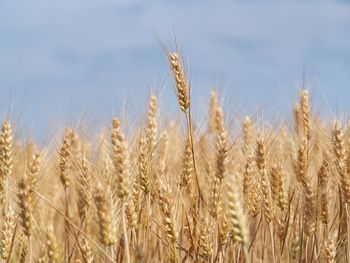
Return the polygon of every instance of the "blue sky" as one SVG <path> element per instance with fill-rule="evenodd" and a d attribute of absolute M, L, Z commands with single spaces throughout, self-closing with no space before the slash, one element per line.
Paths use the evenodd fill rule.
<path fill-rule="evenodd" d="M 208 100 L 209 92 L 215 86 L 223 98 L 223 105 L 235 112 L 254 112 L 260 105 L 274 113 L 278 111 L 289 111 L 297 95 L 305 68 L 306 81 L 310 87 L 316 110 L 342 116 L 350 110 L 350 1 L 228 1 L 136 1 L 132 0 L 118 1 L 61 0 L 57 1 L 35 0 L 31 1 L 9 0 L 0 0 L 0 111 L 4 117 L 9 111 L 28 127 L 40 127 L 44 129 L 55 123 L 75 120 L 80 116 L 90 115 L 97 119 L 107 119 L 124 108 L 126 100 L 131 114 L 136 115 L 143 110 L 150 90 L 160 91 L 163 108 L 170 107 L 172 111 L 178 110 L 165 58 L 157 39 L 165 43 L 170 50 L 174 47 L 171 32 L 175 32 L 188 68 L 192 87 L 192 96 L 199 111 Z"/>

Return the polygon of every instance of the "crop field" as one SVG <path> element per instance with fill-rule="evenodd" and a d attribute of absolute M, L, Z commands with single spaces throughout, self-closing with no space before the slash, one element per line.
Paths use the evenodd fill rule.
<path fill-rule="evenodd" d="M 146 103 L 148 109 L 137 125 L 123 116 L 115 116 L 94 139 L 81 127 L 67 127 L 44 147 L 34 139 L 16 136 L 16 122 L 9 117 L 3 120 L 0 133 L 0 202 L 1 206 L 0 253 L 2 262 L 70 262 L 74 263 L 109 262 L 182 262 L 267 262 L 350 262 L 350 130 L 347 124 L 335 119 L 320 118 L 313 110 L 308 89 L 301 87 L 294 109 L 290 109 L 290 118 L 278 120 L 278 125 L 269 124 L 261 113 L 243 117 L 232 126 L 230 112 L 226 112 L 216 91 L 207 94 L 207 109 L 206 124 L 200 129 L 190 112 L 197 106 L 191 102 L 191 89 L 180 53 L 167 53 L 169 69 L 178 103 L 178 118 L 173 121 L 161 113 L 157 94 L 152 94 Z"/>

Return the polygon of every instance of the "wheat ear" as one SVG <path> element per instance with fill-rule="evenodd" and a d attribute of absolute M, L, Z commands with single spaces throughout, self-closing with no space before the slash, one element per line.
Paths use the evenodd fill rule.
<path fill-rule="evenodd" d="M 1 258 L 4 260 L 8 260 L 10 255 L 11 240 L 13 236 L 15 227 L 15 215 L 13 210 L 11 206 L 10 205 L 6 211 L 5 210 L 5 215 L 3 219 L 1 229 L 0 250 Z"/>
<path fill-rule="evenodd" d="M 300 96 L 300 106 L 302 121 L 303 129 L 303 133 L 306 139 L 310 140 L 311 136 L 310 124 L 311 120 L 310 113 L 310 108 L 309 95 L 308 90 L 305 89 L 301 91 Z"/>
<path fill-rule="evenodd" d="M 8 181 L 12 174 L 14 158 L 13 153 L 13 141 L 12 128 L 11 124 L 9 120 L 5 120 L 2 125 L 0 135 L 0 204 L 2 204 L 5 199 L 7 200 L 8 193 L 7 186 Z"/>
<path fill-rule="evenodd" d="M 48 262 L 51 263 L 59 263 L 60 261 L 60 259 L 57 246 L 56 239 L 53 231 L 53 227 L 51 226 L 49 226 L 46 233 L 46 238 L 47 252 Z"/>
<path fill-rule="evenodd" d="M 174 52 L 169 55 L 169 61 L 174 80 L 175 82 L 179 105 L 180 105 L 180 109 L 184 112 L 186 112 L 190 105 L 189 92 L 189 88 L 188 83 L 183 70 L 179 57 L 178 53 Z"/>
<path fill-rule="evenodd" d="M 231 225 L 231 234 L 234 241 L 241 244 L 243 248 L 245 255 L 247 255 L 248 249 L 248 231 L 245 214 L 244 214 L 239 191 L 238 185 L 235 177 L 231 176 L 229 181 L 227 197 L 228 197 L 227 204 L 228 206 L 227 211 L 228 215 L 228 219 Z"/>
<path fill-rule="evenodd" d="M 100 184 L 98 185 L 95 191 L 94 196 L 97 211 L 99 227 L 100 239 L 101 243 L 106 246 L 111 246 L 115 244 L 115 230 L 112 224 L 112 218 L 111 214 L 113 210 L 112 205 L 112 199 L 110 195 L 110 191 L 105 191 Z"/>

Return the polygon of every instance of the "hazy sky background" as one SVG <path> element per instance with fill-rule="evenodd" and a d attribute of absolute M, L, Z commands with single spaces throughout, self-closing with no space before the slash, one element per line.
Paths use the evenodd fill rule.
<path fill-rule="evenodd" d="M 328 114 L 338 112 L 339 117 L 350 111 L 350 1 L 191 1 L 114 1 L 62 0 L 58 1 L 36 0 L 31 1 L 9 0 L 0 0 L 0 111 L 4 117 L 9 110 L 29 128 L 44 129 L 55 123 L 73 121 L 83 114 L 88 115 L 93 119 L 107 119 L 122 109 L 126 100 L 131 114 L 136 115 L 145 108 L 150 89 L 161 92 L 163 110 L 169 106 L 173 112 L 178 109 L 165 58 L 157 38 L 164 42 L 170 50 L 174 47 L 171 32 L 175 32 L 189 70 L 196 110 L 200 111 L 208 100 L 210 90 L 215 86 L 223 97 L 223 103 L 231 112 L 248 113 L 253 112 L 262 105 L 270 113 L 290 111 L 303 78 L 303 67 L 306 73 L 306 82 L 310 87 L 315 108 Z"/>

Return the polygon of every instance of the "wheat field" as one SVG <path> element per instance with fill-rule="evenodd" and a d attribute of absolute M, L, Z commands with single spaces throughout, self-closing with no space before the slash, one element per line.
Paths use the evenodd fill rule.
<path fill-rule="evenodd" d="M 180 121 L 169 121 L 159 113 L 157 95 L 150 96 L 148 110 L 143 122 L 130 133 L 124 133 L 130 123 L 117 116 L 94 139 L 90 139 L 78 128 L 66 127 L 57 144 L 39 148 L 34 141 L 14 136 L 15 123 L 9 117 L 3 120 L 0 136 L 0 194 L 1 210 L 0 253 L 2 262 L 81 262 L 85 263 L 98 262 L 274 262 L 350 262 L 350 129 L 336 120 L 322 119 L 313 113 L 307 89 L 300 89 L 300 100 L 295 104 L 293 118 L 276 127 L 248 116 L 242 118 L 237 129 L 230 129 L 225 117 L 229 115 L 221 107 L 217 93 L 213 90 L 208 99 L 207 128 L 198 130 L 191 115 L 192 107 L 189 84 L 179 53 L 167 53 L 169 67 L 178 101 Z"/>

